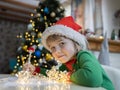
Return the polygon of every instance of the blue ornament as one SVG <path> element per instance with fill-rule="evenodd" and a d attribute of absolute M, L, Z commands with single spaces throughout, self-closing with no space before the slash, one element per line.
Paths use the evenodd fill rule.
<path fill-rule="evenodd" d="M 41 54 L 41 51 L 40 50 L 36 50 L 34 54 L 37 58 L 40 58 Z"/>
<path fill-rule="evenodd" d="M 45 13 L 48 14 L 49 14 L 49 11 L 47 7 L 45 7 L 44 10 Z"/>

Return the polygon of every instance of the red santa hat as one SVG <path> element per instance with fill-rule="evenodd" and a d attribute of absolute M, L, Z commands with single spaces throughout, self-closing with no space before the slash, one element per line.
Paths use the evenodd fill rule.
<path fill-rule="evenodd" d="M 45 48 L 49 50 L 50 50 L 48 46 L 47 45 L 46 41 L 49 36 L 53 35 L 57 35 L 64 36 L 74 41 L 80 45 L 82 49 L 86 49 L 87 48 L 86 45 L 86 41 L 87 41 L 84 36 L 85 35 L 80 34 L 79 32 L 81 28 L 81 26 L 80 26 L 74 22 L 74 20 L 72 16 L 67 16 L 69 17 L 65 17 L 56 22 L 53 26 L 49 27 L 43 32 L 42 37 L 42 43 Z"/>

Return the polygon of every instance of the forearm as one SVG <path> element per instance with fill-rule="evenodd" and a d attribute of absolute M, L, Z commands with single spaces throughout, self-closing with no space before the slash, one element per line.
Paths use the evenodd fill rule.
<path fill-rule="evenodd" d="M 77 72 L 72 73 L 70 78 L 72 82 L 76 83 L 81 85 L 88 86 L 92 87 L 101 86 L 102 80 L 102 75 L 96 72 L 94 72 L 88 69 L 80 69 L 76 71 Z"/>

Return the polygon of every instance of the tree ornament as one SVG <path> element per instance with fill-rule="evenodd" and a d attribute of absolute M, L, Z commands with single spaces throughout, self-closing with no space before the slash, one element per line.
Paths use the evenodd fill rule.
<path fill-rule="evenodd" d="M 42 34 L 40 31 L 37 35 L 38 38 L 41 38 Z"/>
<path fill-rule="evenodd" d="M 28 30 L 32 30 L 33 28 L 32 24 L 28 24 L 27 28 Z"/>
<path fill-rule="evenodd" d="M 54 58 L 50 55 L 52 54 L 47 53 L 45 58 L 47 59 L 45 60 L 49 60 L 48 61 Z"/>
<path fill-rule="evenodd" d="M 41 51 L 38 49 L 37 49 L 34 54 L 37 58 L 40 58 L 41 54 Z"/>
<path fill-rule="evenodd" d="M 41 51 L 43 48 L 43 46 L 41 45 L 38 47 Z"/>
<path fill-rule="evenodd" d="M 28 46 L 26 45 L 25 45 L 21 48 L 25 51 L 27 51 Z"/>
<path fill-rule="evenodd" d="M 44 9 L 44 13 L 49 14 L 49 10 L 46 6 Z"/>
<path fill-rule="evenodd" d="M 51 12 L 50 16 L 53 17 L 57 16 L 56 15 L 55 12 Z"/>

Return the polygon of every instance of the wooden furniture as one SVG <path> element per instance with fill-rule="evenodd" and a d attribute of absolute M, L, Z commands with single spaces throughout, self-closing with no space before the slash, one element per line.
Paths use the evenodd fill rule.
<path fill-rule="evenodd" d="M 87 38 L 89 43 L 89 48 L 94 51 L 99 51 L 100 50 L 103 39 L 98 38 L 94 38 L 91 37 Z M 109 51 L 115 53 L 120 53 L 120 40 L 116 41 L 118 40 L 108 40 L 109 46 Z"/>

